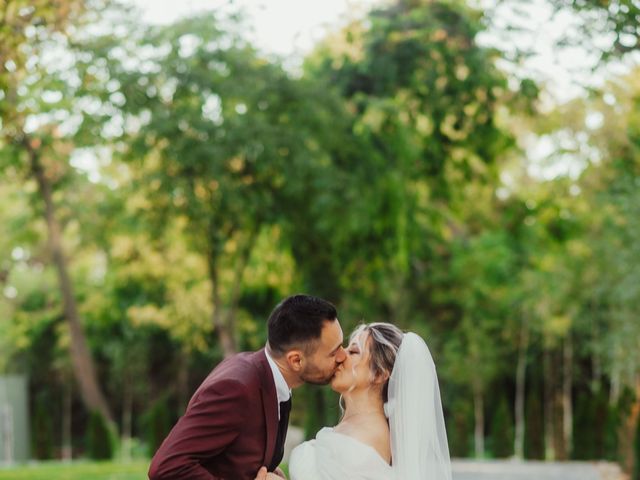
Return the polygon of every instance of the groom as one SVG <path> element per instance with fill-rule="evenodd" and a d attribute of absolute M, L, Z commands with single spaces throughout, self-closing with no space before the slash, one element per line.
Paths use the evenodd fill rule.
<path fill-rule="evenodd" d="M 152 459 L 149 474 L 151 480 L 179 479 L 202 480 L 253 480 L 262 465 L 284 476 L 277 467 L 282 459 L 291 403 L 291 389 L 306 383 L 327 384 L 347 355 L 342 347 L 343 335 L 334 305 L 322 299 L 306 295 L 294 295 L 283 300 L 272 312 L 268 320 L 268 341 L 266 347 L 257 352 L 240 353 L 223 361 L 208 376 L 193 395 L 184 415 L 177 422 Z"/>

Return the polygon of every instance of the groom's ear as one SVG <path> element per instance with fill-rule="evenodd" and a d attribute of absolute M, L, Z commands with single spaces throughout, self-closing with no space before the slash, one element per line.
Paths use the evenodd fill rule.
<path fill-rule="evenodd" d="M 293 371 L 298 372 L 302 370 L 303 366 L 303 356 L 301 350 L 289 350 L 285 355 L 285 357 L 289 366 Z"/>

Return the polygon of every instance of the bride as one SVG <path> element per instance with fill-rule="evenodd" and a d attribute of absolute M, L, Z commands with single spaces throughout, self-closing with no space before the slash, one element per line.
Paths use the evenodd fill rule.
<path fill-rule="evenodd" d="M 428 348 L 422 338 L 412 332 L 404 334 L 394 325 L 386 323 L 372 323 L 358 327 L 351 336 L 347 359 L 342 363 L 331 382 L 332 389 L 341 394 L 342 418 L 337 426 L 320 430 L 314 440 L 304 442 L 293 450 L 289 462 L 290 480 L 451 480 L 452 476 L 442 408 L 435 366 Z M 274 480 L 282 478 L 270 473 L 265 478 Z"/>

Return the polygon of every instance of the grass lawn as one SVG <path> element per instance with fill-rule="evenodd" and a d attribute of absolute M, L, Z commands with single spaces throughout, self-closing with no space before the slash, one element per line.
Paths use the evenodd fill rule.
<path fill-rule="evenodd" d="M 53 462 L 44 462 L 12 467 L 0 467 L 0 480 L 146 480 L 149 461 L 144 461 L 134 461 L 130 463 L 98 462 L 75 462 L 71 463 Z"/>

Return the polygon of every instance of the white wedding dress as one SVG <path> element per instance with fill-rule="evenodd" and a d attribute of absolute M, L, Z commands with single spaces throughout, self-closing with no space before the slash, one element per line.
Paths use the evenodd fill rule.
<path fill-rule="evenodd" d="M 315 439 L 302 443 L 293 450 L 289 462 L 289 471 L 291 480 L 395 480 L 392 468 L 378 453 L 374 448 L 350 436 L 337 432 L 332 428 L 325 427 L 318 432 Z"/>

